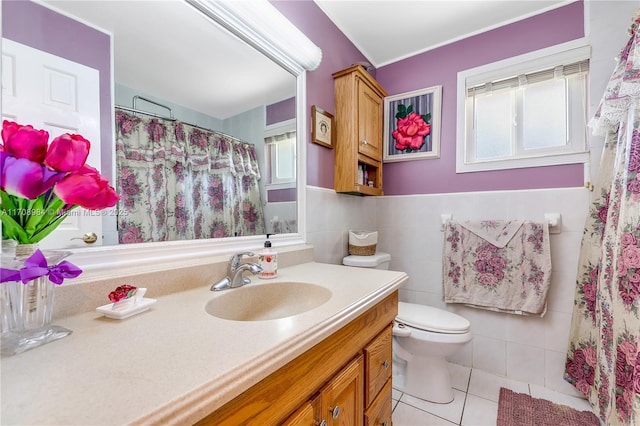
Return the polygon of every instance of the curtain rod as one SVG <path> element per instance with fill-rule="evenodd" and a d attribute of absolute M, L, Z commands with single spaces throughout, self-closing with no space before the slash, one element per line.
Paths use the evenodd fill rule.
<path fill-rule="evenodd" d="M 186 125 L 197 128 L 202 130 L 219 134 L 234 140 L 238 142 L 255 146 L 255 144 L 250 143 L 236 137 L 220 131 L 207 128 L 194 124 L 182 121 L 177 119 L 173 117 L 169 117 L 162 115 L 133 108 L 117 105 L 115 105 L 115 108 L 124 110 L 135 113 L 138 113 L 162 119 L 174 122 L 178 121 Z"/>

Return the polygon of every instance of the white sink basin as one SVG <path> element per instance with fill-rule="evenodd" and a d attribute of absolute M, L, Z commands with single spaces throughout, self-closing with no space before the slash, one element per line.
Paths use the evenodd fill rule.
<path fill-rule="evenodd" d="M 208 302 L 205 307 L 206 312 L 213 316 L 224 319 L 239 321 L 256 321 L 278 319 L 303 313 L 321 305 L 330 299 L 332 292 L 326 288 L 315 284 L 300 282 L 274 282 L 274 283 L 254 285 L 249 284 L 239 288 L 225 290 L 218 296 Z"/>

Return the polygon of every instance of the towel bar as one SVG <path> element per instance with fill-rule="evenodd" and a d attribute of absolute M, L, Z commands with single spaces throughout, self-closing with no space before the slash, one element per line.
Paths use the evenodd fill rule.
<path fill-rule="evenodd" d="M 545 220 L 548 222 L 550 234 L 557 234 L 561 232 L 562 222 L 562 217 L 560 213 L 545 213 L 544 216 Z M 452 220 L 453 217 L 452 214 L 441 214 L 441 231 L 444 231 L 446 222 Z"/>
<path fill-rule="evenodd" d="M 545 213 L 544 217 L 547 221 L 549 226 L 549 234 L 557 234 L 561 232 L 562 222 L 562 217 L 560 213 Z"/>
<path fill-rule="evenodd" d="M 446 222 L 452 220 L 452 214 L 441 214 L 441 231 L 444 232 Z"/>

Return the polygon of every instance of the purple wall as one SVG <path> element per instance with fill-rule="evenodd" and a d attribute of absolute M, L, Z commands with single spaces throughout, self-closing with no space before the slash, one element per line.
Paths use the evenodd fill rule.
<path fill-rule="evenodd" d="M 384 188 L 387 195 L 460 192 L 470 191 L 524 189 L 583 186 L 582 165 L 554 166 L 524 169 L 455 174 L 456 108 L 457 71 L 463 70 L 579 38 L 584 36 L 583 2 L 579 1 L 557 9 L 475 36 L 424 53 L 380 68 L 376 72 L 376 80 L 392 95 L 436 85 L 443 85 L 441 148 L 441 158 L 384 164 Z M 333 85 L 332 73 L 349 66 L 354 62 L 366 59 L 311 0 L 297 1 L 270 0 L 281 12 L 323 50 L 323 61 L 318 69 L 308 73 L 307 91 L 308 111 L 314 104 L 330 112 L 334 112 Z M 309 185 L 333 188 L 333 151 L 311 143 L 307 136 L 307 181 Z"/>
<path fill-rule="evenodd" d="M 315 105 L 333 114 L 335 110 L 334 105 L 334 85 L 332 73 L 348 67 L 356 62 L 367 60 L 362 54 L 346 37 L 320 9 L 312 0 L 291 1 L 287 0 L 269 0 L 282 13 L 313 42 L 321 48 L 323 57 L 320 66 L 315 70 L 307 73 L 307 113 L 308 123 L 311 123 L 311 106 Z M 327 188 L 333 188 L 334 182 L 334 150 L 315 144 L 311 143 L 311 129 L 309 125 L 306 137 L 307 149 L 307 184 Z"/>
<path fill-rule="evenodd" d="M 2 36 L 17 42 L 90 67 L 99 70 L 101 124 L 100 129 L 101 141 L 90 141 L 102 147 L 100 169 L 102 174 L 113 182 L 112 169 L 112 149 L 113 143 L 111 107 L 110 46 L 110 37 L 103 33 L 37 4 L 27 1 L 3 1 L 1 5 L 2 9 Z"/>
<path fill-rule="evenodd" d="M 295 97 L 294 97 L 275 103 L 276 104 L 267 105 L 266 110 L 266 125 L 269 125 L 296 118 L 296 108 Z"/>
<path fill-rule="evenodd" d="M 295 188 L 290 188 L 288 189 L 272 190 L 268 191 L 268 202 L 272 203 L 273 202 L 284 202 L 295 201 L 297 197 L 296 190 Z"/>
<path fill-rule="evenodd" d="M 584 36 L 583 2 L 578 2 L 430 51 L 377 69 L 377 81 L 392 95 L 436 85 L 442 85 L 442 113 L 441 158 L 392 163 L 385 163 L 383 169 L 385 195 L 458 192 L 465 191 L 503 190 L 566 187 L 583 186 L 583 170 L 581 164 L 458 174 L 455 173 L 456 138 L 456 102 L 457 72 L 579 38 Z"/>

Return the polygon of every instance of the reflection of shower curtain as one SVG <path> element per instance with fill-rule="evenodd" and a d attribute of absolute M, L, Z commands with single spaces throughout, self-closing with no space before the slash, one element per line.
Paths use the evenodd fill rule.
<path fill-rule="evenodd" d="M 225 237 L 264 234 L 264 223 L 258 181 L 260 177 L 254 146 L 240 142 L 219 133 L 203 130 L 177 121 L 143 118 L 118 110 L 116 114 L 116 144 L 118 192 L 121 196 L 118 220 L 119 243 L 128 243 Z"/>
<path fill-rule="evenodd" d="M 590 125 L 606 137 L 599 173 L 582 242 L 570 339 L 564 377 L 588 398 L 595 411 L 607 425 L 640 425 L 640 275 L 640 34 L 636 33 L 638 19 L 631 28 L 631 37 L 621 55 L 597 112 Z"/>

